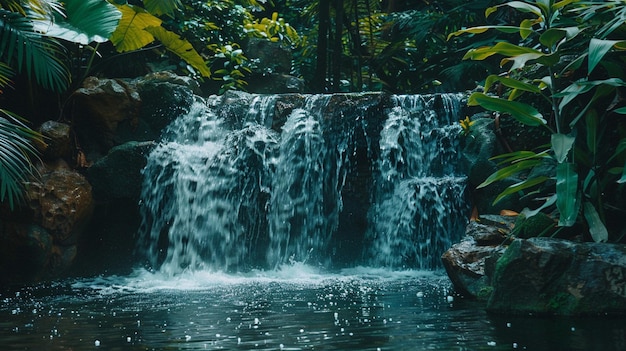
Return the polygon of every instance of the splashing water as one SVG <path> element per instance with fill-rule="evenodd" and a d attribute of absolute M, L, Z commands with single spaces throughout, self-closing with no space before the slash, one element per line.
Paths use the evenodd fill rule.
<path fill-rule="evenodd" d="M 380 267 L 437 268 L 440 254 L 463 233 L 467 207 L 463 198 L 465 179 L 458 169 L 458 128 L 452 125 L 457 119 L 459 100 L 456 95 L 396 96 L 391 108 L 373 108 L 373 103 L 361 105 L 353 101 L 373 99 L 366 95 L 311 95 L 307 96 L 245 95 L 250 100 L 242 102 L 230 96 L 213 97 L 206 102 L 198 100 L 187 114 L 174 121 L 166 130 L 162 141 L 150 155 L 144 173 L 142 204 L 141 247 L 151 266 L 167 274 L 175 274 L 185 270 L 209 270 L 230 272 L 274 268 L 299 262 L 322 267 L 353 266 L 365 263 Z M 235 104 L 246 105 L 248 112 L 237 112 Z M 286 118 L 281 121 L 280 109 Z"/>

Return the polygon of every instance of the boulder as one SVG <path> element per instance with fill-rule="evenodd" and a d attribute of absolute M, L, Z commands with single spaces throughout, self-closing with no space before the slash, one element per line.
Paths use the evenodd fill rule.
<path fill-rule="evenodd" d="M 0 221 L 0 238 L 3 242 L 0 246 L 0 282 L 10 283 L 34 281 L 39 279 L 45 275 L 52 254 L 53 242 L 53 237 L 43 228 L 35 224 L 18 223 L 7 221 Z"/>
<path fill-rule="evenodd" d="M 159 137 L 160 133 L 166 126 L 180 115 L 188 112 L 197 95 L 201 94 L 198 83 L 194 80 L 188 77 L 182 77 L 170 72 L 155 72 L 140 78 L 134 79 L 131 83 L 136 89 L 142 101 L 142 105 L 139 114 L 140 127 L 142 127 L 142 133 L 132 135 L 119 142 L 153 140 Z"/>
<path fill-rule="evenodd" d="M 292 66 L 292 52 L 290 48 L 280 43 L 258 38 L 250 38 L 246 46 L 245 50 L 247 58 L 253 63 L 252 72 L 246 79 L 248 84 L 246 90 L 252 93 L 266 94 L 293 93 L 300 93 L 304 92 L 305 86 L 303 79 L 290 75 Z"/>
<path fill-rule="evenodd" d="M 258 74 L 267 74 L 271 73 L 288 74 L 291 72 L 292 64 L 292 52 L 290 48 L 278 42 L 272 42 L 268 40 L 259 38 L 250 38 L 245 48 L 245 53 L 247 58 L 254 63 L 257 68 L 253 69 L 253 73 Z"/>
<path fill-rule="evenodd" d="M 87 77 L 83 83 L 82 87 L 76 90 L 72 96 L 74 124 L 81 143 L 89 152 L 105 153 L 112 147 L 118 144 L 115 137 L 118 127 L 123 124 L 129 125 L 132 129 L 138 125 L 138 116 L 141 100 L 139 94 L 132 86 L 120 79 L 101 79 L 94 77 Z"/>
<path fill-rule="evenodd" d="M 31 182 L 28 186 L 27 192 L 28 204 L 34 222 L 48 231 L 53 238 L 54 242 L 63 245 L 75 245 L 78 236 L 91 217 L 93 206 L 92 189 L 85 177 L 73 170 L 60 167 L 55 169 L 42 171 L 40 182 Z"/>
<path fill-rule="evenodd" d="M 246 90 L 252 93 L 267 94 L 298 93 L 304 92 L 305 88 L 305 84 L 303 79 L 290 75 L 278 73 L 265 73 L 263 74 L 255 74 L 250 76 L 247 80 L 248 84 Z"/>
<path fill-rule="evenodd" d="M 112 148 L 106 156 L 98 160 L 90 167 L 86 171 L 87 177 L 92 186 L 94 196 L 97 201 L 109 201 L 115 199 L 131 199 L 135 204 L 139 200 L 143 179 L 141 171 L 145 166 L 147 162 L 146 156 L 154 146 L 154 142 L 129 142 Z"/>
<path fill-rule="evenodd" d="M 46 145 L 42 152 L 44 159 L 49 160 L 54 160 L 58 158 L 69 160 L 71 156 L 71 135 L 70 126 L 67 124 L 54 121 L 45 121 L 37 130 L 44 136 Z"/>
<path fill-rule="evenodd" d="M 488 311 L 496 313 L 532 315 L 623 315 L 626 311 L 626 246 L 617 244 L 597 243 L 581 243 L 565 240 L 549 238 L 515 239 L 497 262 L 492 282 L 493 290 L 487 305 Z"/>
<path fill-rule="evenodd" d="M 470 297 L 482 299 L 488 298 L 491 291 L 491 280 L 494 264 L 506 249 L 507 235 L 511 232 L 512 222 L 511 217 L 497 216 L 485 216 L 479 221 L 471 221 L 466 228 L 466 235 L 460 243 L 454 245 L 442 255 L 443 265 L 456 291 L 461 294 Z"/>

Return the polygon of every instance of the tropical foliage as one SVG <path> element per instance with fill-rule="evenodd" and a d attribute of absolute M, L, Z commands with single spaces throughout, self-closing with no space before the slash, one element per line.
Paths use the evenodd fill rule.
<path fill-rule="evenodd" d="M 485 7 L 501 2 L 495 0 L 461 1 L 457 0 L 439 1 L 378 1 L 366 0 L 318 1 L 288 0 L 280 2 L 279 11 L 285 15 L 290 23 L 295 25 L 302 36 L 302 44 L 296 54 L 295 69 L 315 91 L 342 91 L 383 90 L 398 93 L 417 93 L 441 91 L 459 91 L 473 88 L 476 81 L 481 79 L 484 73 L 496 70 L 498 66 L 489 61 L 477 62 L 460 61 L 463 54 L 473 42 L 472 38 L 450 42 L 446 41 L 447 33 L 485 21 L 482 11 Z"/>
<path fill-rule="evenodd" d="M 54 93 L 63 94 L 75 84 L 79 84 L 90 72 L 96 58 L 102 54 L 100 50 L 103 43 L 112 44 L 117 53 L 134 52 L 156 42 L 185 62 L 187 71 L 199 77 L 212 78 L 224 81 L 223 89 L 244 88 L 245 58 L 234 39 L 240 40 L 247 36 L 265 36 L 269 40 L 287 40 L 294 44 L 298 36 L 285 22 L 276 15 L 270 20 L 258 20 L 250 14 L 251 9 L 261 9 L 260 3 L 254 0 L 193 1 L 169 0 L 142 0 L 140 4 L 123 1 L 103 0 L 0 0 L 0 93 L 11 86 L 14 76 L 21 75 Z M 21 185 L 34 174 L 31 159 L 37 155 L 29 139 L 41 137 L 29 128 L 13 113 L 3 108 L 0 126 L 0 162 L 3 168 L 0 172 L 0 201 L 7 199 L 11 207 L 20 199 Z M 194 42 L 184 38 L 194 19 L 190 14 L 198 8 L 239 12 L 241 17 L 224 16 L 222 12 L 211 18 L 224 21 L 221 27 L 209 21 L 211 17 L 195 18 L 196 23 L 206 30 L 215 30 L 214 36 L 207 36 L 197 50 Z M 172 20 L 181 14 L 189 14 L 190 21 L 181 21 L 186 27 L 171 26 Z M 236 36 L 224 36 L 228 28 L 235 28 Z M 219 62 L 222 67 L 214 68 L 215 62 Z M 29 96 L 33 97 L 32 91 L 22 96 Z"/>
<path fill-rule="evenodd" d="M 483 33 L 497 31 L 517 35 L 517 40 L 498 40 L 468 51 L 464 59 L 483 60 L 493 57 L 501 57 L 502 73 L 488 76 L 484 82 L 484 91 L 472 93 L 468 104 L 479 106 L 503 116 L 508 116 L 527 126 L 547 129 L 551 134 L 549 145 L 533 150 L 522 150 L 496 157 L 503 167 L 488 178 L 478 187 L 484 187 L 515 174 L 523 179 L 505 190 L 495 200 L 521 192 L 538 200 L 540 204 L 534 211 L 527 211 L 526 215 L 531 216 L 541 211 L 555 210 L 558 215 L 558 224 L 562 229 L 583 224 L 594 241 L 608 241 L 610 229 L 613 240 L 618 240 L 624 233 L 622 228 L 610 225 L 610 218 L 620 218 L 626 211 L 622 196 L 626 179 L 626 126 L 622 117 L 626 112 L 623 98 L 626 76 L 624 69 L 626 44 L 626 4 L 622 1 L 533 0 L 529 1 L 510 1 L 486 9 L 484 16 L 488 17 L 500 11 L 518 11 L 521 15 L 519 22 L 514 24 L 506 23 L 472 27 L 454 32 L 450 36 L 468 35 L 480 37 Z"/>

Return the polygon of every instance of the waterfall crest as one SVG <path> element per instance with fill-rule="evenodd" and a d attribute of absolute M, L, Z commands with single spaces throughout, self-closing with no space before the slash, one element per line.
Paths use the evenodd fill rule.
<path fill-rule="evenodd" d="M 419 96 L 389 96 L 381 94 L 297 95 L 254 95 L 238 93 L 196 101 L 188 112 L 167 127 L 159 144 L 150 154 L 145 168 L 141 207 L 140 248 L 152 268 L 173 274 L 186 270 L 244 271 L 251 269 L 273 269 L 296 261 L 328 268 L 368 264 L 380 267 L 438 269 L 440 254 L 463 234 L 468 211 L 465 199 L 465 176 L 459 168 L 459 96 L 454 94 Z"/>

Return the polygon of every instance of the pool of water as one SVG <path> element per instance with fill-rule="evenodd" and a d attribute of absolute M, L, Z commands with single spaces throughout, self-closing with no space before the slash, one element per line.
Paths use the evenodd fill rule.
<path fill-rule="evenodd" d="M 481 303 L 461 298 L 451 291 L 448 278 L 443 273 L 418 271 L 391 272 L 383 270 L 353 269 L 335 273 L 322 273 L 301 265 L 274 272 L 254 272 L 244 276 L 197 272 L 171 277 L 139 270 L 130 275 L 66 280 L 33 286 L 0 290 L 0 350 L 341 350 L 626 350 L 626 320 L 605 318 L 565 319 L 526 317 L 499 317 L 486 314 Z"/>

